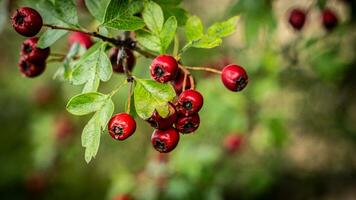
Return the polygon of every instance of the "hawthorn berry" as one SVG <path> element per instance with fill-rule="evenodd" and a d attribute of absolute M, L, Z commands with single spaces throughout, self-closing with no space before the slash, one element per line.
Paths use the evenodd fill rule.
<path fill-rule="evenodd" d="M 166 130 L 157 130 L 159 129 L 154 130 L 154 131 L 151 137 L 151 142 L 154 148 L 158 151 L 162 153 L 167 153 L 173 150 L 177 145 L 179 141 L 179 134 L 177 130 L 173 128 L 170 128 Z"/>
<path fill-rule="evenodd" d="M 225 150 L 229 153 L 233 153 L 237 151 L 241 146 L 243 142 L 243 136 L 238 134 L 230 134 L 225 137 L 223 141 L 223 146 Z"/>
<path fill-rule="evenodd" d="M 178 102 L 176 107 L 178 112 L 183 115 L 190 115 L 199 112 L 203 105 L 203 97 L 199 92 L 195 90 L 189 89 L 190 90 L 186 90 L 180 94 L 178 98 Z"/>
<path fill-rule="evenodd" d="M 37 37 L 33 37 L 26 40 L 22 43 L 21 50 L 21 56 L 25 58 L 27 61 L 34 62 L 44 62 L 48 57 L 50 53 L 50 48 L 48 47 L 44 49 L 43 49 L 36 47 L 36 46 L 38 42 L 38 38 Z"/>
<path fill-rule="evenodd" d="M 121 113 L 117 114 L 111 118 L 108 124 L 108 130 L 111 137 L 117 140 L 124 140 L 129 137 L 135 132 L 136 128 L 136 123 L 132 116 L 126 113 Z"/>
<path fill-rule="evenodd" d="M 181 94 L 181 93 L 183 89 L 184 76 L 184 72 L 180 69 L 178 69 L 176 76 L 174 80 L 172 80 L 171 84 L 172 84 L 175 90 L 177 95 Z M 185 89 L 189 89 L 191 86 L 190 78 L 188 77 L 191 75 L 188 75 L 186 79 L 186 82 Z"/>
<path fill-rule="evenodd" d="M 188 116 L 184 116 L 182 115 L 178 116 L 177 120 L 175 124 L 176 129 L 181 133 L 191 133 L 195 131 L 199 127 L 200 123 L 200 118 L 198 114 L 196 113 Z"/>
<path fill-rule="evenodd" d="M 115 48 L 112 48 L 109 53 L 109 57 L 112 65 L 113 71 L 119 73 L 124 73 L 123 62 L 117 63 L 117 56 L 119 52 L 119 48 Z M 125 48 L 125 55 L 126 53 L 125 61 L 127 65 L 127 67 L 129 71 L 132 71 L 136 61 L 135 57 L 131 49 Z"/>
<path fill-rule="evenodd" d="M 299 31 L 300 30 L 302 29 L 305 23 L 306 19 L 306 14 L 304 10 L 298 9 L 294 9 L 290 12 L 289 17 L 289 23 L 294 29 Z"/>
<path fill-rule="evenodd" d="M 248 82 L 248 77 L 246 72 L 244 68 L 238 65 L 237 65 L 232 64 L 227 66 L 222 70 L 221 79 L 226 88 L 227 88 L 232 91 L 239 91 L 243 90 L 246 86 Z"/>
<path fill-rule="evenodd" d="M 27 37 L 32 37 L 34 36 L 41 30 L 43 23 L 41 15 L 35 10 L 31 8 L 27 7 L 23 7 L 18 9 L 14 12 L 14 13 L 11 18 L 13 28 L 20 34 Z"/>
<path fill-rule="evenodd" d="M 335 13 L 335 12 L 330 9 L 326 8 L 328 9 L 323 10 L 322 15 L 322 21 L 324 28 L 328 31 L 330 31 L 334 29 L 338 24 L 338 18 Z"/>
<path fill-rule="evenodd" d="M 93 44 L 93 42 L 90 36 L 84 33 L 80 32 L 71 32 L 68 36 L 68 43 L 71 45 L 75 43 L 79 43 L 79 44 L 87 49 L 91 47 Z"/>
<path fill-rule="evenodd" d="M 169 115 L 165 118 L 161 117 L 157 111 L 156 110 L 148 120 L 147 118 L 147 121 L 152 127 L 156 129 L 163 130 L 170 128 L 173 125 L 177 118 L 177 114 L 175 109 L 173 105 L 171 104 L 169 104 L 169 111 L 170 109 Z"/>
<path fill-rule="evenodd" d="M 158 55 L 152 62 L 150 66 L 150 73 L 152 78 L 157 81 L 163 83 L 173 80 L 176 76 L 178 69 L 178 64 L 174 57 L 167 55 Z"/>
<path fill-rule="evenodd" d="M 20 58 L 19 64 L 18 65 L 21 72 L 23 74 L 27 77 L 35 77 L 43 73 L 45 69 L 45 65 L 46 66 L 45 62 L 30 62 L 24 58 Z"/>

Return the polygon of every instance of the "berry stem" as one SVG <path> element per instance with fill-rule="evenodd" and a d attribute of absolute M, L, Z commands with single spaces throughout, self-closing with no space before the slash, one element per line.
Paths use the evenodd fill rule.
<path fill-rule="evenodd" d="M 145 50 L 137 46 L 133 49 L 133 50 L 137 52 L 147 58 L 154 58 L 157 56 L 153 54 L 152 53 Z"/>
<path fill-rule="evenodd" d="M 118 92 L 121 88 L 122 87 L 128 83 L 126 79 L 125 81 L 118 86 L 115 88 L 117 89 L 115 89 L 111 92 L 110 92 L 109 96 L 111 97 Z"/>
<path fill-rule="evenodd" d="M 186 69 L 198 71 L 206 71 L 218 74 L 222 74 L 223 73 L 219 70 L 213 68 L 205 67 L 195 67 L 185 66 Z"/>
<path fill-rule="evenodd" d="M 131 98 L 132 94 L 133 82 L 130 82 L 129 91 L 128 92 L 127 107 L 126 113 L 129 114 L 130 114 L 131 104 Z"/>
<path fill-rule="evenodd" d="M 195 85 L 194 80 L 190 73 L 183 65 L 179 64 L 178 63 L 178 67 L 182 70 L 184 74 L 183 87 L 183 91 L 185 90 L 186 78 L 189 77 L 191 86 L 191 89 L 195 89 Z"/>

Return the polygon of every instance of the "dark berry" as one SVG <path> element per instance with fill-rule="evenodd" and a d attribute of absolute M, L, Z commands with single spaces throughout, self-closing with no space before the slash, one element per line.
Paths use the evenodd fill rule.
<path fill-rule="evenodd" d="M 46 60 L 50 53 L 50 48 L 48 47 L 44 49 L 37 48 L 36 46 L 37 46 L 38 39 L 37 37 L 33 37 L 26 40 L 22 43 L 21 50 L 21 56 L 25 58 L 27 60 L 31 62 L 43 62 Z"/>
<path fill-rule="evenodd" d="M 181 133 L 191 133 L 195 131 L 199 127 L 200 123 L 200 118 L 198 114 L 196 112 L 195 114 L 188 116 L 184 116 L 182 115 L 178 116 L 177 120 L 175 124 L 176 129 Z"/>
<path fill-rule="evenodd" d="M 227 66 L 222 70 L 221 79 L 226 88 L 227 88 L 232 91 L 239 91 L 243 90 L 246 86 L 248 82 L 248 77 L 246 72 L 243 67 L 236 65 L 232 64 Z"/>
<path fill-rule="evenodd" d="M 157 81 L 162 83 L 173 80 L 176 76 L 176 75 L 178 68 L 178 64 L 174 57 L 167 55 L 159 55 L 153 60 L 150 66 L 150 71 L 151 77 Z"/>
<path fill-rule="evenodd" d="M 112 117 L 109 122 L 108 127 L 109 134 L 115 139 L 118 140 L 124 140 L 129 137 L 135 132 L 136 128 L 136 123 L 132 116 L 126 113 L 119 113 Z"/>
<path fill-rule="evenodd" d="M 176 120 L 177 116 L 176 110 L 172 104 L 169 104 L 169 110 L 170 110 L 169 114 L 166 118 L 162 118 L 158 113 L 156 110 L 152 115 L 147 121 L 153 128 L 161 130 L 164 130 L 172 127 L 172 126 Z"/>
<path fill-rule="evenodd" d="M 156 129 L 153 133 L 151 137 L 151 142 L 154 148 L 158 151 L 162 153 L 167 153 L 173 150 L 177 145 L 179 141 L 179 134 L 177 130 L 173 128 L 169 128 L 171 129 L 164 130 L 160 130 Z"/>
<path fill-rule="evenodd" d="M 178 112 L 183 115 L 190 115 L 199 112 L 203 105 L 203 97 L 199 92 L 195 90 L 190 89 L 183 92 L 179 95 L 178 100 L 177 107 L 176 107 Z"/>
<path fill-rule="evenodd" d="M 305 11 L 304 11 L 300 9 L 294 9 L 290 12 L 289 17 L 289 24 L 296 30 L 301 30 L 303 27 L 305 23 L 306 19 L 306 15 Z"/>
<path fill-rule="evenodd" d="M 119 48 L 115 48 L 112 48 L 109 53 L 109 57 L 112 65 L 113 71 L 119 73 L 124 73 L 123 62 L 126 62 L 128 70 L 131 71 L 132 71 L 136 61 L 135 57 L 131 49 L 125 48 L 125 53 L 126 55 L 125 60 L 120 61 L 118 65 L 117 61 L 117 57 L 119 52 Z"/>
<path fill-rule="evenodd" d="M 223 144 L 224 149 L 229 153 L 233 153 L 237 151 L 241 146 L 243 142 L 243 136 L 238 134 L 229 134 L 231 135 L 227 135 L 224 139 Z"/>
<path fill-rule="evenodd" d="M 16 10 L 11 19 L 13 28 L 20 34 L 27 37 L 32 37 L 34 36 L 41 30 L 43 23 L 41 15 L 35 10 L 31 8 L 27 7 L 23 7 Z"/>
<path fill-rule="evenodd" d="M 27 77 L 35 77 L 43 73 L 45 69 L 45 65 L 46 66 L 45 62 L 30 62 L 25 59 L 26 58 L 20 58 L 19 64 L 18 65 L 21 72 L 23 74 Z"/>
<path fill-rule="evenodd" d="M 81 32 L 73 32 L 68 35 L 68 41 L 70 45 L 75 44 L 73 43 L 78 43 L 82 46 L 88 49 L 89 48 L 93 45 L 93 42 L 90 36 Z"/>
<path fill-rule="evenodd" d="M 322 16 L 322 20 L 324 28 L 328 31 L 330 31 L 334 29 L 338 24 L 338 18 L 335 13 L 335 12 L 329 9 L 325 9 L 324 11 L 323 9 Z"/>
<path fill-rule="evenodd" d="M 178 95 L 182 92 L 183 88 L 184 76 L 184 72 L 180 69 L 178 69 L 175 79 L 171 82 L 175 90 L 177 95 Z M 185 89 L 189 89 L 191 86 L 190 78 L 188 77 L 191 75 L 188 75 L 186 79 L 186 82 Z"/>

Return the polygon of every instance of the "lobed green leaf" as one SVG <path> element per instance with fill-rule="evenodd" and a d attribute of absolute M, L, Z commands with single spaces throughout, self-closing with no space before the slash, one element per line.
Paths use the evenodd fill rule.
<path fill-rule="evenodd" d="M 108 96 L 100 93 L 94 92 L 90 92 L 92 93 L 85 93 L 77 95 L 71 98 L 68 103 L 66 107 L 68 111 L 69 112 L 74 115 L 84 115 L 97 111 L 101 108 L 108 98 Z"/>
<path fill-rule="evenodd" d="M 237 22 L 239 18 L 239 16 L 235 16 L 223 22 L 219 22 L 214 24 L 208 28 L 207 34 L 210 36 L 217 37 L 224 37 L 228 36 L 232 34 L 236 31 L 237 26 Z"/>
<path fill-rule="evenodd" d="M 175 17 L 173 16 L 171 16 L 164 24 L 164 25 L 160 34 L 160 40 L 161 52 L 159 53 L 163 54 L 167 51 L 166 50 L 169 46 L 173 40 L 176 32 L 177 26 L 177 21 Z"/>
<path fill-rule="evenodd" d="M 161 31 L 163 26 L 164 21 L 164 17 L 163 12 L 160 6 L 156 3 L 152 1 L 148 1 L 145 5 L 142 15 L 144 21 L 148 29 L 152 31 L 154 33 L 158 35 Z"/>
<path fill-rule="evenodd" d="M 203 37 L 204 35 L 203 31 L 204 31 L 203 25 L 202 22 L 199 17 L 195 16 L 190 16 L 192 17 L 189 17 L 186 23 L 185 28 L 185 34 L 189 42 L 190 41 L 191 41 L 199 39 Z"/>

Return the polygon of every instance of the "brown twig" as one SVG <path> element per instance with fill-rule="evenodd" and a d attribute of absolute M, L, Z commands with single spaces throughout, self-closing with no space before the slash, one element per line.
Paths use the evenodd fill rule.
<path fill-rule="evenodd" d="M 223 73 L 219 70 L 213 68 L 205 67 L 195 67 L 185 66 L 186 69 L 198 71 L 206 71 L 218 74 L 222 74 Z"/>

